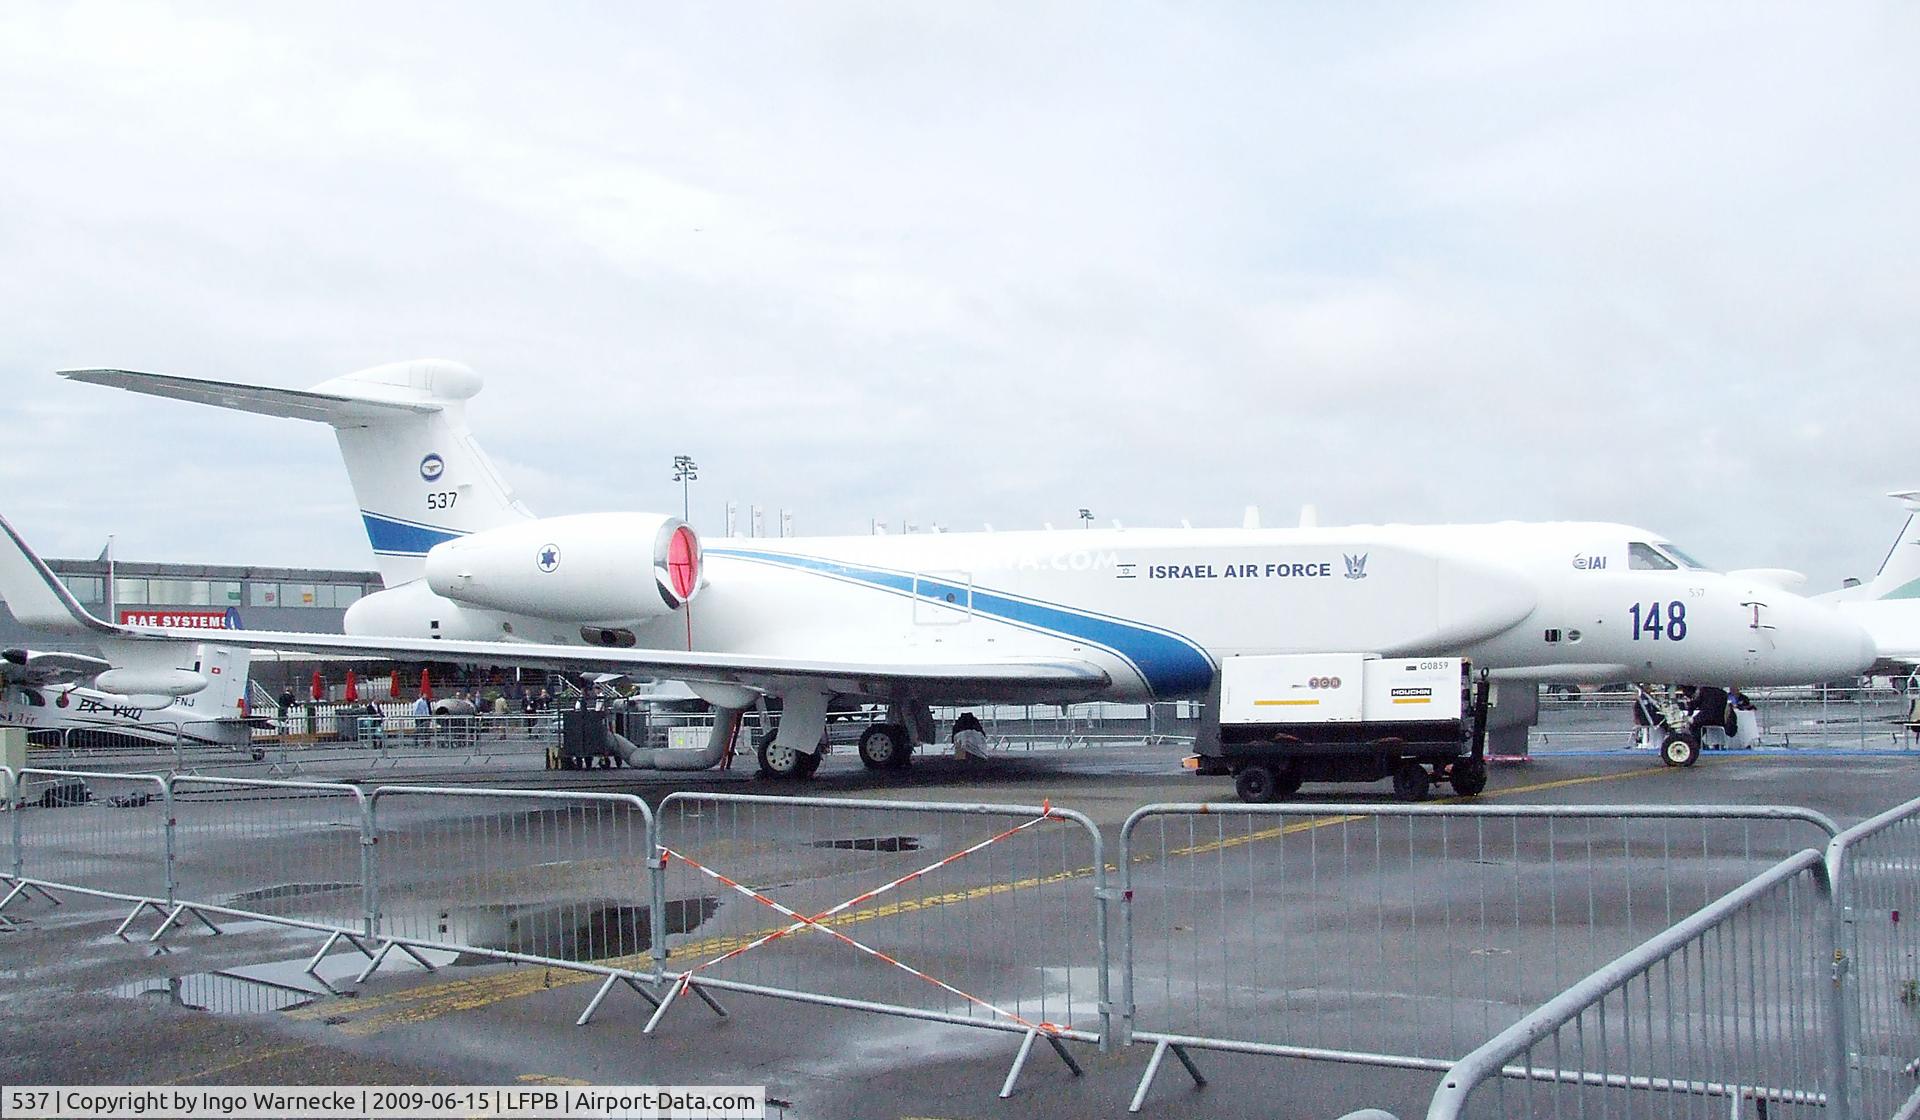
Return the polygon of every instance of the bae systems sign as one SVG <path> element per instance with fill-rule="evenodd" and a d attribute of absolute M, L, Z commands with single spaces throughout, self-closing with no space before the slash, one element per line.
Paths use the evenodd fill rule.
<path fill-rule="evenodd" d="M 242 629 L 236 608 L 223 611 L 144 610 L 126 609 L 119 610 L 119 623 L 124 625 L 182 629 Z"/>

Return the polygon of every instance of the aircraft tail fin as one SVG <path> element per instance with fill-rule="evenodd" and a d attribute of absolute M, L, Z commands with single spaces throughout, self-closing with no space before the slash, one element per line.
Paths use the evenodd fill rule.
<path fill-rule="evenodd" d="M 208 686 L 194 696 L 195 709 L 213 719 L 236 718 L 241 714 L 240 702 L 247 694 L 251 655 L 251 650 L 244 646 L 202 644 L 194 647 L 192 667 L 207 678 Z"/>
<path fill-rule="evenodd" d="M 60 371 L 67 379 L 259 414 L 323 422 L 333 426 L 379 569 L 388 587 L 420 578 L 426 551 L 442 541 L 532 517 L 473 437 L 465 420 L 465 402 L 480 391 L 483 380 L 466 366 L 451 361 L 426 359 L 384 365 L 337 377 L 305 390 L 109 369 Z"/>
<path fill-rule="evenodd" d="M 1888 496 L 1900 501 L 1909 511 L 1908 519 L 1875 576 L 1865 587 L 1865 597 L 1871 599 L 1907 599 L 1920 598 L 1920 491 L 1892 491 Z"/>

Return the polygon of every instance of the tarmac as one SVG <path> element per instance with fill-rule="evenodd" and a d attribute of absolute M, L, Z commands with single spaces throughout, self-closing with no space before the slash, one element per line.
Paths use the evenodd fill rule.
<path fill-rule="evenodd" d="M 320 993 L 297 969 L 318 945 L 312 932 L 242 921 L 220 936 L 182 928 L 161 947 L 111 936 L 126 908 L 18 901 L 5 912 L 21 925 L 0 935 L 0 1083 L 23 1084 L 766 1084 L 775 1118 L 1123 1116 L 1152 1048 L 1071 1046 L 1081 1077 L 1038 1045 L 1009 1100 L 996 1098 L 1020 1035 L 729 992 L 715 993 L 730 1014 L 720 1019 L 689 998 L 643 1036 L 651 1005 L 617 989 L 586 1027 L 573 1025 L 597 978 L 545 966 L 437 961 L 433 974 L 398 958 L 362 984 L 351 952 L 335 953 L 322 970 L 339 994 Z M 1279 823 L 1221 814 L 1142 828 L 1137 884 L 1144 896 L 1205 889 L 1206 908 L 1141 903 L 1141 955 L 1153 980 L 1138 996 L 1140 1028 L 1198 1019 L 1231 1036 L 1330 1046 L 1367 1039 L 1385 1048 L 1455 1056 L 1501 1024 L 1473 1019 L 1523 1010 L 1579 976 L 1583 962 L 1660 928 L 1634 883 L 1650 859 L 1690 889 L 1731 886 L 1779 855 L 1821 842 L 1816 829 L 1743 825 L 1713 843 L 1746 853 L 1680 865 L 1692 831 L 1660 848 L 1605 823 L 1559 824 L 1544 858 L 1568 880 L 1540 887 L 1538 836 L 1455 824 L 1451 833 L 1329 822 L 1322 807 L 1350 803 L 1395 804 L 1384 784 L 1307 787 L 1292 803 L 1304 811 Z M 847 751 L 830 758 L 805 788 L 758 778 L 748 768 L 706 775 L 487 769 L 486 785 L 634 792 L 655 806 L 671 790 L 949 803 L 1042 803 L 1087 814 L 1113 857 L 1121 823 L 1145 802 L 1232 802 L 1231 781 L 1182 771 L 1180 746 L 1102 745 L 969 764 L 947 757 L 921 759 L 906 773 L 867 773 Z M 1043 979 L 1045 1012 L 1085 1023 L 1098 1003 L 1080 963 L 1095 957 L 1080 893 L 1089 866 L 1079 838 L 1061 832 L 997 863 L 969 858 L 944 879 L 846 927 L 868 941 L 917 922 L 914 934 L 883 944 L 1026 1018 L 1043 1013 L 994 991 L 996 981 L 1028 967 Z M 1482 803 L 1502 805 L 1799 805 L 1846 825 L 1920 795 L 1920 765 L 1897 753 L 1777 751 L 1707 754 L 1694 769 L 1669 769 L 1650 753 L 1600 749 L 1584 721 L 1576 750 L 1544 751 L 1525 763 L 1498 766 Z M 900 814 L 876 828 L 874 815 L 823 809 L 726 820 L 710 806 L 673 818 L 686 847 L 755 871 L 754 885 L 805 911 L 929 862 L 981 834 L 935 814 Z M 1362 1106 L 1421 1116 L 1437 1076 L 1427 1071 L 1210 1052 L 1194 1055 L 1210 1084 L 1198 1088 L 1170 1061 L 1148 1097 L 1144 1115 L 1167 1117 L 1335 1117 Z M 1354 937 L 1353 928 L 1445 905 L 1460 945 L 1500 943 L 1499 992 L 1472 978 L 1411 996 L 1373 978 L 1395 971 L 1386 936 Z M 799 981 L 850 994 L 977 1014 L 851 950 L 816 937 L 805 951 L 738 975 L 749 982 Z M 781 923 L 777 914 L 681 869 L 674 898 L 709 892 L 674 949 L 679 966 Z M 1638 926 L 1607 927 L 1593 944 L 1570 946 L 1541 914 L 1575 890 L 1598 913 L 1642 908 Z M 457 850 L 464 804 L 406 822 L 441 839 L 424 860 Z M 1250 863 L 1256 853 L 1314 873 L 1299 887 Z M 1511 877 L 1514 911 L 1487 921 L 1484 901 L 1506 893 Z M 1468 921 L 1450 900 L 1472 889 L 1484 913 Z M 218 834 L 242 849 L 257 842 L 239 827 Z M 1194 947 L 1222 961 L 1173 960 Z M 1284 1008 L 1246 989 L 1282 990 Z M 1462 887 L 1477 866 L 1494 884 Z M 548 882 L 556 898 L 571 887 L 558 874 Z"/>

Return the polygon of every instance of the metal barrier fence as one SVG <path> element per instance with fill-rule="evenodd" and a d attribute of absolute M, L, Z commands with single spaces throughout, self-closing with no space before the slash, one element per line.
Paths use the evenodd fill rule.
<path fill-rule="evenodd" d="M 1111 1038 L 1104 854 L 1099 830 L 1083 814 L 1041 806 L 995 805 L 675 793 L 661 803 L 657 829 L 665 896 L 687 916 L 684 930 L 670 930 L 669 1002 L 688 991 L 731 990 L 1025 1035 L 1001 1091 L 1008 1096 L 1035 1040 L 1044 1038 L 1077 1074 L 1063 1040 L 1101 1044 Z M 652 1033 L 669 1008 L 664 1005 L 646 1027 Z"/>
<path fill-rule="evenodd" d="M 1446 1072 L 1428 1110 L 1428 1120 L 1475 1116 L 1718 1114 L 1740 1116 L 1747 1101 L 1761 1118 L 1772 1114 L 1768 1106 L 1821 1107 L 1840 1120 L 1849 1116 L 1844 1095 L 1835 1091 L 1844 1078 L 1831 892 L 1822 853 L 1810 849 L 1787 859 L 1599 969 L 1465 1057 Z"/>
<path fill-rule="evenodd" d="M 365 939 L 372 937 L 372 874 L 368 797 L 357 786 L 293 781 L 175 775 L 168 779 L 172 819 L 171 854 L 175 901 L 166 921 L 149 937 L 156 942 L 187 915 L 218 932 L 216 917 L 235 917 L 309 929 L 330 935 L 315 961 L 343 937 L 365 953 Z M 236 868 L 235 850 L 244 851 L 244 861 Z"/>
<path fill-rule="evenodd" d="M 1828 864 L 1836 895 L 1842 949 L 1851 966 L 1846 974 L 1853 1112 L 1862 1116 L 1910 1116 L 1920 1113 L 1920 939 L 1913 927 L 1920 918 L 1920 799 L 1884 812 L 1842 833 L 1828 848 Z"/>
<path fill-rule="evenodd" d="M 66 905 L 70 897 L 133 904 L 115 933 L 122 936 L 142 912 L 152 908 L 164 918 L 173 902 L 171 810 L 166 780 L 159 776 L 29 768 L 20 771 L 15 781 L 9 824 L 12 887 L 0 902 L 0 910 L 31 894 L 55 905 Z"/>
<path fill-rule="evenodd" d="M 1437 1071 L 1591 969 L 1736 887 L 1783 855 L 1833 836 L 1839 829 L 1821 814 L 1793 808 L 1716 806 L 1281 805 L 1165 804 L 1136 809 L 1121 829 L 1122 1004 L 1129 1040 L 1156 1044 L 1131 1106 L 1137 1112 L 1169 1051 L 1200 1081 L 1188 1050 L 1204 1049 Z"/>
<path fill-rule="evenodd" d="M 652 1003 L 651 1034 L 679 999 L 735 991 L 1021 1035 L 1001 1092 L 1009 1095 L 1036 1041 L 1044 1040 L 1078 1073 L 1065 1042 L 1155 1044 L 1132 1103 L 1137 1111 L 1168 1053 L 1200 1080 L 1189 1050 L 1212 1049 L 1449 1073 L 1440 1090 L 1483 1112 L 1692 1110 L 1713 1098 L 1880 1116 L 1920 1112 L 1920 946 L 1909 932 L 1920 900 L 1920 799 L 1840 833 L 1819 813 L 1775 806 L 1148 805 L 1120 830 L 1120 891 L 1110 891 L 1101 833 L 1086 816 L 1049 807 L 674 793 L 653 813 L 636 795 L 389 785 L 367 793 L 349 784 L 33 769 L 0 773 L 6 843 L 1 908 L 97 900 L 130 906 L 115 933 L 154 913 L 153 941 L 191 922 L 217 933 L 243 918 L 327 935 L 309 970 L 343 940 L 368 957 L 364 980 L 400 951 L 430 970 L 452 960 L 532 963 L 601 977 L 581 1024 L 623 983 Z M 1825 861 L 1782 856 L 1831 837 Z M 1119 951 L 1106 941 L 1112 903 L 1121 902 Z M 1467 1101 L 1478 1079 L 1504 1081 Z"/>
<path fill-rule="evenodd" d="M 532 963 L 606 977 L 578 1022 L 585 1023 L 617 982 L 658 1003 L 639 983 L 657 975 L 647 957 L 660 951 L 662 930 L 671 927 L 671 903 L 663 907 L 653 857 L 653 816 L 643 799 L 630 794 L 500 790 L 415 786 L 381 786 L 370 797 L 369 820 L 378 866 L 368 910 L 380 945 L 360 979 L 370 977 L 396 948 L 432 970 L 421 950 L 439 950 L 467 957 Z"/>

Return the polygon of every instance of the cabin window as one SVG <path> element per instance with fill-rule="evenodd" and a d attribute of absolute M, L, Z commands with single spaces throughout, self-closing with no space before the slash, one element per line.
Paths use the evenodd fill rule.
<path fill-rule="evenodd" d="M 1628 567 L 1633 570 L 1675 570 L 1678 566 L 1676 562 L 1663 555 L 1651 545 L 1643 542 L 1634 542 L 1629 545 Z"/>

